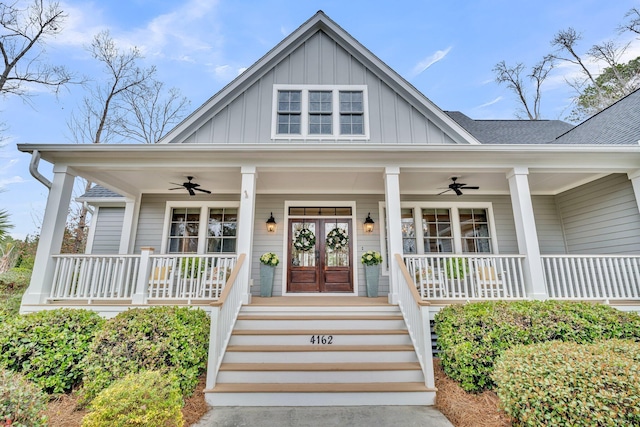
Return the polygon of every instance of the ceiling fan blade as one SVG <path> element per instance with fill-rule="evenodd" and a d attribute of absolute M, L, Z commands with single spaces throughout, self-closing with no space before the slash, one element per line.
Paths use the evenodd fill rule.
<path fill-rule="evenodd" d="M 178 183 L 170 182 L 170 184 L 176 185 L 180 187 L 184 187 L 184 184 L 180 183 Z"/>
<path fill-rule="evenodd" d="M 450 187 L 449 189 L 447 189 L 437 194 L 437 195 L 441 195 L 449 191 L 451 191 Z"/>
<path fill-rule="evenodd" d="M 459 188 L 454 188 L 453 190 L 456 194 L 458 196 L 464 195 L 463 194 L 460 190 Z"/>
<path fill-rule="evenodd" d="M 467 189 L 477 190 L 480 188 L 477 186 L 464 186 L 466 187 L 462 187 L 460 188 Z"/>
<path fill-rule="evenodd" d="M 187 188 L 188 191 L 191 196 L 195 196 L 195 191 L 194 193 L 193 189 L 189 188 Z"/>
<path fill-rule="evenodd" d="M 211 194 L 211 191 L 203 189 L 197 188 L 193 188 L 193 190 L 194 190 L 206 193 Z"/>
<path fill-rule="evenodd" d="M 181 190 L 185 188 L 183 187 L 178 187 L 176 188 L 171 188 L 167 190 Z"/>

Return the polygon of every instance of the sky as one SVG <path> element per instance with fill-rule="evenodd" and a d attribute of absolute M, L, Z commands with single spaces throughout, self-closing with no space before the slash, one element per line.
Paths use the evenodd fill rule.
<path fill-rule="evenodd" d="M 68 16 L 59 35 L 48 41 L 46 55 L 52 64 L 61 64 L 79 75 L 98 80 L 104 76 L 86 49 L 95 34 L 107 29 L 121 48 L 136 47 L 145 55 L 143 65 L 156 65 L 159 80 L 180 90 L 191 102 L 189 112 L 193 111 L 318 11 L 322 10 L 339 25 L 442 109 L 460 111 L 474 119 L 513 119 L 518 106 L 514 95 L 495 82 L 494 65 L 503 60 L 510 64 L 523 63 L 529 68 L 553 50 L 549 42 L 557 31 L 571 27 L 583 35 L 577 50 L 582 54 L 594 44 L 614 39 L 622 43 L 630 42 L 625 60 L 640 56 L 640 41 L 629 32 L 621 34 L 617 29 L 629 9 L 640 6 L 640 0 L 548 0 L 528 1 L 506 0 L 395 0 L 330 0 L 134 0 L 78 1 L 59 1 Z M 43 217 L 48 190 L 28 174 L 30 155 L 16 151 L 17 143 L 72 143 L 67 121 L 87 93 L 82 86 L 76 85 L 64 90 L 57 96 L 33 86 L 28 103 L 16 96 L 0 98 L 0 121 L 6 124 L 4 147 L 0 148 L 0 208 L 9 211 L 13 225 L 12 236 L 20 238 L 37 233 Z M 577 70 L 566 64 L 553 69 L 543 87 L 541 112 L 544 119 L 565 119 L 570 114 L 573 91 L 566 82 Z M 51 166 L 41 161 L 40 171 L 51 179 Z M 599 64 L 590 63 L 589 67 L 597 72 Z M 19 0 L 23 5 L 31 1 Z"/>

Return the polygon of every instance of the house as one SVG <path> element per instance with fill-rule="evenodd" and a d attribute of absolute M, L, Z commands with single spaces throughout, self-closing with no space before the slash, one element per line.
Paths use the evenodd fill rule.
<path fill-rule="evenodd" d="M 577 127 L 558 121 L 473 120 L 459 112 L 444 112 L 320 11 L 153 145 L 18 145 L 21 151 L 32 154 L 32 173 L 50 188 L 32 280 L 21 304 L 22 313 L 65 306 L 89 307 L 108 317 L 128 308 L 165 304 L 193 305 L 211 312 L 212 323 L 206 400 L 215 405 L 289 405 L 433 404 L 435 395 L 429 321 L 444 304 L 486 299 L 561 299 L 599 301 L 630 310 L 640 308 L 640 92 L 635 92 Z M 100 184 L 81 198 L 95 209 L 85 255 L 59 255 L 75 176 Z M 359 257 L 368 249 L 382 252 L 379 298 L 366 298 L 364 270 Z M 260 298 L 260 254 L 273 251 L 280 257 L 272 298 Z M 53 164 L 53 182 L 49 182 L 36 170 L 41 159 Z M 348 238 L 338 246 L 325 239 L 332 232 Z"/>

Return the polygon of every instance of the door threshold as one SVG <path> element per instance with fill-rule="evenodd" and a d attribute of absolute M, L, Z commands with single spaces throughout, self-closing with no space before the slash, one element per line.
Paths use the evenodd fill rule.
<path fill-rule="evenodd" d="M 257 297 L 252 295 L 250 306 L 254 306 L 388 306 L 389 304 L 387 295 L 373 298 L 354 296 L 303 296 L 297 295 L 295 296 Z"/>

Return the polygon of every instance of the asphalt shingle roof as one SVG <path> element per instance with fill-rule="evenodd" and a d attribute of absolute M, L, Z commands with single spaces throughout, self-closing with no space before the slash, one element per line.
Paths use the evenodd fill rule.
<path fill-rule="evenodd" d="M 96 185 L 91 188 L 84 194 L 80 198 L 118 198 L 123 196 L 119 194 L 98 185 Z"/>
<path fill-rule="evenodd" d="M 555 144 L 586 144 L 609 145 L 638 145 L 640 141 L 640 88 L 603 110 L 557 138 Z"/>
<path fill-rule="evenodd" d="M 573 128 L 573 125 L 559 120 L 475 120 L 458 111 L 446 111 L 448 115 L 483 144 L 541 144 L 553 142 L 557 137 Z"/>

